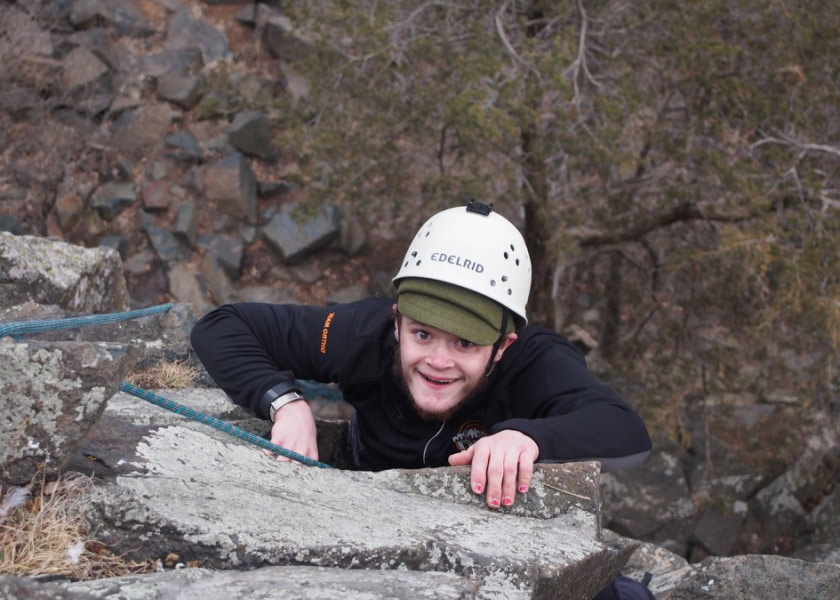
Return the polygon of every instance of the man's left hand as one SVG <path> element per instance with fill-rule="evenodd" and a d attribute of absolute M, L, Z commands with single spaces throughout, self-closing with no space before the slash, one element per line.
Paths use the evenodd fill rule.
<path fill-rule="evenodd" d="M 495 434 L 482 438 L 466 450 L 449 456 L 449 464 L 454 466 L 471 464 L 471 489 L 479 495 L 486 490 L 486 500 L 489 507 L 511 506 L 514 502 L 515 492 L 526 493 L 529 487 L 533 473 L 533 466 L 539 455 L 539 448 L 532 438 L 516 430 L 504 430 Z"/>

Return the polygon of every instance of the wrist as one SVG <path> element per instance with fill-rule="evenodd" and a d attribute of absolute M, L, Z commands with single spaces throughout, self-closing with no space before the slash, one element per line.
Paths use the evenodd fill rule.
<path fill-rule="evenodd" d="M 278 397 L 271 402 L 269 408 L 269 419 L 272 423 L 276 422 L 278 410 L 279 411 L 289 404 L 304 400 L 303 396 L 300 392 L 293 390 Z"/>

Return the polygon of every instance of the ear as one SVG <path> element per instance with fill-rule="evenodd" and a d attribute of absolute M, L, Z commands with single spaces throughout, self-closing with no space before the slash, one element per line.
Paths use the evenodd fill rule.
<path fill-rule="evenodd" d="M 394 333 L 396 341 L 399 342 L 400 315 L 397 312 L 397 305 L 395 304 L 391 307 L 395 315 L 394 320 Z"/>
<path fill-rule="evenodd" d="M 504 352 L 517 338 L 517 333 L 510 333 L 505 336 L 502 341 L 498 349 L 494 358 L 494 362 L 498 362 L 502 357 Z"/>

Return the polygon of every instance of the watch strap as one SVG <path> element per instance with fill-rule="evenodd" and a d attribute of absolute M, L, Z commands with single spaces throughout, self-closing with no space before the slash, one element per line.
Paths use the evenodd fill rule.
<path fill-rule="evenodd" d="M 270 403 L 269 414 L 269 418 L 271 422 L 274 422 L 276 413 L 287 404 L 300 400 L 304 400 L 304 396 L 297 390 L 292 390 L 276 398 Z"/>

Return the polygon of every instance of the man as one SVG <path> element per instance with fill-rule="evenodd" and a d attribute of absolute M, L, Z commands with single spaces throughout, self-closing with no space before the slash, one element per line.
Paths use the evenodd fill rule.
<path fill-rule="evenodd" d="M 531 282 L 531 263 L 525 243 L 517 228 L 486 205 L 472 201 L 465 207 L 449 209 L 432 216 L 414 236 L 396 277 L 397 301 L 373 298 L 343 305 L 324 307 L 248 303 L 223 306 L 206 315 L 192 330 L 192 344 L 211 376 L 236 403 L 272 421 L 271 442 L 309 457 L 318 458 L 313 414 L 296 385 L 296 378 L 337 383 L 355 412 L 349 431 L 355 467 L 366 470 L 471 465 L 471 488 L 492 508 L 513 505 L 517 493 L 527 493 L 535 462 L 601 460 L 603 468 L 641 463 L 652 445 L 642 420 L 618 395 L 592 378 L 580 353 L 563 337 L 542 327 L 526 326 L 525 310 Z"/>

